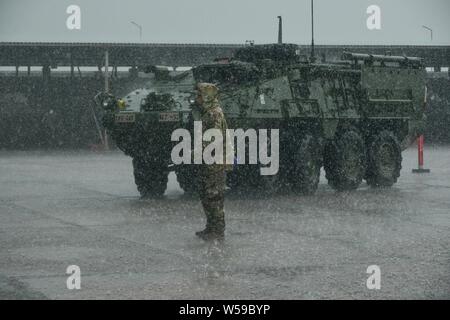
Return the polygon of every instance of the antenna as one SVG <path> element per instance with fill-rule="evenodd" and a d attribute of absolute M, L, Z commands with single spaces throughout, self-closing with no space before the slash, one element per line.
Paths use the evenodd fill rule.
<path fill-rule="evenodd" d="M 283 40 L 282 42 L 282 16 L 279 16 L 277 17 L 279 20 L 278 37 L 278 44 L 282 44 Z"/>
<path fill-rule="evenodd" d="M 311 0 L 311 17 L 312 33 L 311 50 L 311 62 L 315 62 L 315 55 L 314 38 L 314 0 Z"/>

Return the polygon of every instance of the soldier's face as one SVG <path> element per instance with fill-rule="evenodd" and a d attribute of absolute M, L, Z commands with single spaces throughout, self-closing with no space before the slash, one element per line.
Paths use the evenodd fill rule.
<path fill-rule="evenodd" d="M 195 101 L 198 106 L 202 106 L 203 104 L 203 98 L 199 90 L 198 89 L 196 93 L 196 97 Z"/>

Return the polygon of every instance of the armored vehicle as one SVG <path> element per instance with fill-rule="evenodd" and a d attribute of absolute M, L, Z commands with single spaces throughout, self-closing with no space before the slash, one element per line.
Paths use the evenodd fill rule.
<path fill-rule="evenodd" d="M 315 193 L 318 185 L 321 167 L 324 167 L 328 183 L 337 190 L 355 190 L 364 179 L 372 186 L 390 187 L 397 182 L 401 171 L 402 152 L 416 136 L 422 133 L 424 125 L 425 70 L 421 59 L 412 57 L 361 54 L 344 52 L 340 62 L 317 62 L 312 58 L 300 56 L 297 45 L 280 43 L 271 45 L 250 45 L 238 49 L 232 58 L 198 66 L 182 73 L 154 67 L 150 70 L 153 76 L 146 89 L 136 90 L 120 100 L 108 96 L 102 101 L 106 113 L 102 121 L 119 148 L 133 158 L 135 182 L 141 195 L 162 195 L 166 188 L 168 171 L 175 170 L 180 186 L 187 192 L 195 191 L 196 165 L 172 165 L 171 160 L 171 133 L 178 128 L 192 128 L 193 121 L 198 118 L 198 112 L 188 102 L 196 82 L 209 82 L 217 84 L 220 90 L 220 102 L 230 129 L 279 129 L 279 172 L 274 176 L 261 176 L 258 164 L 236 165 L 226 178 L 229 188 L 236 189 L 246 187 L 271 192 L 288 189 L 305 194 Z"/>
<path fill-rule="evenodd" d="M 417 135 L 421 134 L 424 124 L 425 71 L 421 59 L 412 57 L 371 55 L 344 52 L 341 61 L 330 63 L 317 63 L 308 57 L 303 58 L 298 54 L 297 45 L 279 44 L 269 45 L 252 45 L 239 49 L 231 60 L 198 66 L 193 69 L 195 81 L 217 83 L 221 92 L 220 101 L 230 128 L 279 129 L 279 141 L 280 169 L 276 176 L 260 176 L 257 165 L 237 166 L 228 176 L 229 186 L 233 188 L 248 184 L 273 192 L 288 186 L 301 193 L 311 194 L 317 189 L 321 167 L 324 167 L 328 183 L 337 190 L 347 190 L 356 189 L 364 178 L 370 186 L 392 186 L 400 176 L 402 152 Z"/>
<path fill-rule="evenodd" d="M 183 123 L 188 123 L 191 112 L 189 98 L 195 83 L 191 71 L 172 71 L 170 67 L 156 66 L 149 66 L 143 70 L 150 75 L 145 87 L 136 90 L 119 99 L 109 94 L 102 94 L 99 100 L 105 110 L 102 120 L 103 124 L 119 149 L 132 158 L 134 176 L 137 187 L 142 196 L 156 196 L 164 194 L 168 179 L 168 173 L 175 168 L 171 164 L 171 135 L 174 130 L 183 126 Z M 186 186 L 187 180 L 180 180 L 184 177 L 181 172 L 178 176 L 182 187 Z"/>

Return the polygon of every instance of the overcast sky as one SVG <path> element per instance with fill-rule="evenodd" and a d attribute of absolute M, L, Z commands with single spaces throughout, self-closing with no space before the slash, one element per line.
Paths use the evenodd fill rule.
<path fill-rule="evenodd" d="M 285 42 L 306 44 L 310 42 L 310 0 L 0 0 L 0 41 L 107 42 L 139 42 L 139 30 L 129 21 L 134 21 L 142 26 L 143 30 L 142 42 L 177 43 L 243 43 L 247 40 L 253 40 L 257 43 L 275 42 L 277 35 L 277 23 L 276 16 L 282 15 L 284 20 L 284 38 Z M 450 0 L 315 0 L 316 44 L 450 44 Z M 71 3 L 81 7 L 81 30 L 68 30 L 66 26 L 67 15 L 66 10 Z M 366 26 L 367 7 L 374 4 L 381 8 L 381 30 L 369 31 Z M 427 25 L 434 30 L 434 42 L 430 41 L 430 33 L 421 26 Z"/>

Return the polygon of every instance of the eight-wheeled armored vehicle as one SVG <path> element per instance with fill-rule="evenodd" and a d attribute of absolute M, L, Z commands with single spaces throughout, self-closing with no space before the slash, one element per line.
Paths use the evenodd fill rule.
<path fill-rule="evenodd" d="M 373 55 L 344 52 L 339 62 L 316 62 L 311 58 L 300 55 L 296 45 L 279 43 L 270 45 L 250 45 L 238 49 L 232 58 L 197 66 L 183 73 L 171 72 L 166 68 L 153 68 L 154 78 L 148 85 L 148 89 L 139 89 L 118 100 L 109 96 L 102 102 L 106 111 L 103 122 L 120 149 L 133 158 L 134 174 L 137 186 L 142 195 L 162 195 L 166 187 L 168 171 L 175 170 L 181 187 L 188 192 L 196 191 L 196 167 L 192 165 L 172 166 L 170 154 L 173 146 L 170 135 L 176 128 L 191 128 L 197 112 L 189 103 L 195 82 L 209 82 L 217 84 L 220 90 L 220 102 L 230 129 L 279 129 L 279 172 L 272 176 L 260 176 L 259 165 L 238 165 L 228 174 L 227 181 L 230 188 L 238 189 L 244 186 L 272 192 L 287 188 L 303 194 L 313 194 L 318 186 L 321 167 L 324 167 L 328 183 L 337 190 L 355 190 L 364 179 L 372 186 L 391 187 L 400 176 L 402 152 L 424 129 L 425 70 L 421 58 L 384 55 Z"/>
<path fill-rule="evenodd" d="M 417 135 L 421 134 L 424 125 L 425 71 L 421 58 L 373 55 L 344 52 L 341 61 L 330 63 L 316 63 L 309 58 L 300 56 L 296 45 L 275 44 L 249 46 L 238 50 L 231 61 L 202 65 L 193 69 L 195 81 L 218 83 L 221 94 L 221 103 L 230 128 L 279 129 L 280 141 L 280 171 L 275 177 L 259 175 L 257 166 L 238 166 L 228 177 L 228 183 L 233 188 L 247 183 L 268 190 L 275 191 L 287 185 L 302 193 L 313 193 L 317 187 L 322 165 L 325 170 L 328 183 L 337 190 L 349 190 L 357 188 L 364 178 L 370 186 L 392 186 L 400 175 L 402 157 L 401 153 Z"/>

